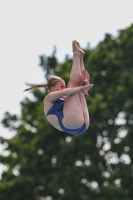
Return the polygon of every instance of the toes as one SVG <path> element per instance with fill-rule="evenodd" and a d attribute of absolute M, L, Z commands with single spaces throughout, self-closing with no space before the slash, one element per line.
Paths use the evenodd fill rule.
<path fill-rule="evenodd" d="M 76 40 L 73 40 L 72 43 L 74 46 L 76 44 Z"/>
<path fill-rule="evenodd" d="M 78 47 L 80 48 L 80 44 L 77 42 Z"/>
<path fill-rule="evenodd" d="M 73 40 L 72 43 L 76 42 L 76 40 Z"/>

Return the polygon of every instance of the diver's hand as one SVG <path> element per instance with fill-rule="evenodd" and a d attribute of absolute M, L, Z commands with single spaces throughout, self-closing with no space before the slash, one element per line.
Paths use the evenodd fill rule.
<path fill-rule="evenodd" d="M 90 88 L 91 89 L 94 85 L 95 84 L 87 84 L 89 85 L 81 86 L 81 91 L 84 95 L 89 96 L 88 92 Z"/>

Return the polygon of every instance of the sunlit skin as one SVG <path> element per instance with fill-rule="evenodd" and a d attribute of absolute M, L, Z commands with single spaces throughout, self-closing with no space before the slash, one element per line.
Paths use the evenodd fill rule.
<path fill-rule="evenodd" d="M 71 71 L 70 75 L 70 79 L 67 88 L 66 88 L 64 80 L 59 81 L 56 85 L 51 87 L 48 95 L 45 97 L 44 102 L 44 109 L 45 115 L 51 109 L 58 98 L 64 98 L 65 104 L 64 102 L 63 112 L 64 118 L 63 116 L 62 122 L 65 127 L 69 129 L 76 129 L 80 127 L 85 123 L 87 129 L 89 126 L 90 121 L 89 118 L 88 105 L 87 107 L 86 101 L 84 96 L 88 94 L 88 90 L 93 87 L 93 84 L 90 84 L 90 77 L 88 72 L 84 67 L 83 58 L 85 53 L 80 47 L 79 43 L 75 40 L 73 42 L 72 40 L 73 58 L 73 62 Z M 56 128 L 61 131 L 62 131 L 61 127 L 60 126 L 56 115 L 52 114 L 47 116 L 48 121 Z"/>
<path fill-rule="evenodd" d="M 51 87 L 50 92 L 53 92 L 62 90 L 66 88 L 65 83 L 65 81 L 61 80 L 63 81 L 58 82 L 56 85 Z"/>

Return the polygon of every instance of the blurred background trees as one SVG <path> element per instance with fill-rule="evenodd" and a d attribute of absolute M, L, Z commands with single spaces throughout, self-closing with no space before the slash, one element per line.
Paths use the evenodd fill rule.
<path fill-rule="evenodd" d="M 104 40 L 99 43 L 96 47 L 92 49 L 88 47 L 84 49 L 85 53 L 84 61 L 85 67 L 89 72 L 91 76 L 91 83 L 94 83 L 94 87 L 89 92 L 89 97 L 87 97 L 87 102 L 91 121 L 89 129 L 83 135 L 72 135 L 60 132 L 50 125 L 44 116 L 43 105 L 43 100 L 47 93 L 44 89 L 31 91 L 33 96 L 32 100 L 27 97 L 21 104 L 21 115 L 17 116 L 6 112 L 2 122 L 4 127 L 16 132 L 16 135 L 11 139 L 0 138 L 1 143 L 6 145 L 5 149 L 9 151 L 9 156 L 0 155 L 0 163 L 4 164 L 8 169 L 2 173 L 0 185 L 0 200 L 7 200 L 5 199 L 15 200 L 89 200 L 93 199 L 98 200 L 105 200 L 109 199 L 114 200 L 133 200 L 133 195 L 132 191 L 133 187 L 133 147 L 132 143 L 133 139 L 133 94 L 132 90 L 133 80 L 133 25 L 125 30 L 120 30 L 118 35 L 115 39 L 111 34 L 106 34 Z M 72 63 L 72 59 L 67 56 L 63 63 L 59 63 L 56 57 L 56 48 L 54 48 L 53 54 L 47 58 L 45 55 L 40 55 L 40 63 L 46 79 L 53 74 L 60 76 L 68 83 Z"/>

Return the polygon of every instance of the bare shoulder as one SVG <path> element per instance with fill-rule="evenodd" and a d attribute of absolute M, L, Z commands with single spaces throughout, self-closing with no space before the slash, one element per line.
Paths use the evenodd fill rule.
<path fill-rule="evenodd" d="M 53 102 L 57 100 L 59 98 L 63 97 L 64 95 L 64 90 L 60 90 L 60 91 L 51 92 L 45 97 L 44 101 L 46 102 L 50 101 L 48 102 Z"/>
<path fill-rule="evenodd" d="M 50 102 L 49 93 L 44 99 L 43 103 L 44 101 L 44 105 L 53 104 L 53 102 L 51 100 Z"/>
<path fill-rule="evenodd" d="M 46 97 L 45 95 L 44 102 L 46 102 L 48 101 L 48 97 L 49 93 Z"/>
<path fill-rule="evenodd" d="M 45 114 L 49 111 L 54 104 L 56 102 L 52 101 L 49 101 L 49 100 L 48 96 L 47 98 L 48 94 L 44 99 L 43 103 L 44 101 L 44 110 Z"/>

